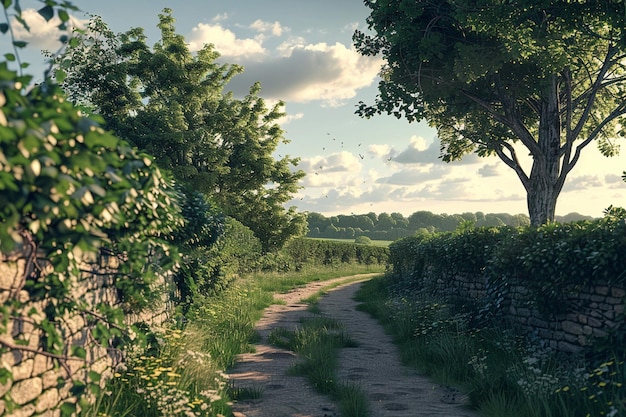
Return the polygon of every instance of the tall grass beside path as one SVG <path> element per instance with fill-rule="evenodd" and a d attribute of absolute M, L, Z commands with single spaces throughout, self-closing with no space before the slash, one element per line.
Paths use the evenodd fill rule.
<path fill-rule="evenodd" d="M 82 417 L 134 416 L 153 417 L 199 416 L 214 417 L 223 417 L 231 415 L 229 403 L 232 395 L 223 372 L 234 365 L 238 354 L 251 351 L 258 336 L 254 329 L 256 321 L 261 318 L 264 309 L 275 302 L 274 294 L 285 292 L 312 282 L 365 273 L 382 272 L 384 266 L 350 264 L 338 267 L 308 268 L 300 272 L 251 274 L 237 280 L 227 289 L 216 295 L 197 298 L 188 313 L 186 326 L 181 329 L 166 329 L 155 335 L 151 348 L 140 354 L 130 355 L 125 369 L 116 373 L 103 390 L 94 394 L 96 399 L 95 405 L 80 412 Z"/>
<path fill-rule="evenodd" d="M 387 278 L 375 278 L 363 284 L 357 295 L 361 310 L 368 312 L 380 321 L 399 347 L 403 362 L 440 383 L 456 386 L 466 392 L 473 407 L 484 417 L 559 417 L 626 416 L 626 368 L 622 346 L 615 346 L 615 352 L 606 352 L 601 361 L 580 356 L 569 356 L 540 346 L 515 334 L 498 323 L 492 323 L 479 327 L 472 327 L 468 315 L 459 312 L 455 306 L 391 284 Z"/>

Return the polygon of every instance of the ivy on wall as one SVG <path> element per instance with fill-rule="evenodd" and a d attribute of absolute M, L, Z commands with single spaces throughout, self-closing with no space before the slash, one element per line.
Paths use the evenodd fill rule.
<path fill-rule="evenodd" d="M 563 299 L 584 287 L 599 283 L 616 284 L 626 282 L 626 210 L 612 207 L 605 212 L 605 217 L 599 220 L 549 224 L 538 227 L 465 228 L 453 233 L 417 236 L 396 241 L 390 245 L 390 262 L 394 276 L 406 284 L 419 287 L 438 280 L 444 285 L 459 276 L 482 279 L 493 303 L 499 301 L 511 286 L 519 283 L 531 291 L 538 307 L 548 313 L 563 313 L 559 309 Z"/>
<path fill-rule="evenodd" d="M 47 300 L 44 316 L 33 315 L 34 324 L 46 337 L 36 353 L 49 356 L 66 368 L 65 361 L 71 357 L 85 358 L 85 349 L 67 346 L 60 324 L 69 315 L 85 313 L 93 324 L 92 335 L 96 341 L 106 346 L 115 338 L 122 337 L 124 332 L 122 309 L 136 311 L 147 306 L 155 298 L 153 282 L 157 275 L 177 265 L 177 252 L 168 240 L 173 231 L 183 225 L 173 184 L 153 163 L 149 156 L 139 153 L 123 141 L 100 128 L 97 120 L 85 117 L 65 99 L 57 86 L 45 83 L 26 90 L 30 78 L 9 69 L 6 62 L 0 62 L 0 251 L 7 255 L 29 246 L 32 256 L 28 260 L 33 266 L 15 291 L 26 290 L 29 296 L 27 302 L 15 297 L 1 307 L 0 334 L 6 333 L 9 320 L 30 301 Z M 105 305 L 94 306 L 72 296 L 72 277 L 80 276 L 79 262 L 91 259 L 102 247 L 121 260 L 114 284 L 123 303 L 120 309 Z M 0 352 L 25 348 L 0 339 Z M 87 388 L 78 383 L 72 393 L 78 397 Z M 0 380 L 11 378 L 10 370 L 2 369 Z M 74 404 L 66 404 L 63 410 L 72 413 Z M 94 390 L 99 376 L 93 375 Z M 45 272 L 41 266 L 50 265 Z"/>

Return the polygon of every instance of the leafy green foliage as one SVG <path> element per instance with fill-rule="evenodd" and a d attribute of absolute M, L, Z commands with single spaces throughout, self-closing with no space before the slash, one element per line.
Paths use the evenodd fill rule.
<path fill-rule="evenodd" d="M 570 294 L 575 293 L 582 288 L 599 282 L 610 283 L 626 283 L 626 217 L 623 210 L 608 210 L 605 218 L 591 222 L 578 222 L 559 225 L 547 225 L 534 229 L 530 229 L 518 234 L 512 234 L 502 240 L 493 253 L 489 265 L 489 274 L 495 286 L 506 286 L 513 282 L 521 282 L 531 290 L 540 307 L 550 312 L 558 313 L 560 302 Z"/>
<path fill-rule="evenodd" d="M 358 244 L 367 245 L 371 245 L 372 243 L 371 239 L 369 237 L 365 236 L 360 236 L 356 238 L 355 239 L 355 243 Z"/>
<path fill-rule="evenodd" d="M 486 281 L 489 302 L 499 303 L 510 286 L 520 283 L 532 291 L 533 298 L 542 310 L 553 313 L 562 313 L 560 307 L 564 298 L 586 286 L 596 283 L 626 283 L 626 216 L 623 209 L 610 208 L 603 219 L 523 228 L 480 228 L 452 233 L 425 235 L 399 240 L 389 246 L 390 254 L 389 261 L 395 277 L 415 286 L 422 286 L 440 280 L 446 285 L 458 275 Z"/>
<path fill-rule="evenodd" d="M 190 271 L 194 273 L 194 278 L 199 294 L 204 295 L 209 295 L 223 290 L 237 277 L 256 268 L 258 260 L 261 256 L 261 243 L 253 234 L 251 230 L 232 218 L 226 218 L 223 225 L 224 231 L 213 245 L 195 251 L 192 259 Z"/>
<path fill-rule="evenodd" d="M 469 152 L 482 156 L 496 155 L 515 172 L 527 192 L 529 215 L 534 226 L 553 221 L 556 202 L 567 176 L 577 163 L 584 148 L 594 141 L 605 156 L 616 155 L 624 132 L 622 127 L 626 108 L 626 86 L 623 62 L 626 57 L 625 17 L 622 5 L 612 1 L 573 2 L 531 0 L 518 2 L 480 1 L 409 2 L 402 0 L 375 1 L 366 0 L 364 4 L 372 10 L 367 22 L 373 36 L 357 30 L 352 38 L 360 54 L 374 56 L 381 54 L 386 62 L 382 69 L 378 95 L 373 105 L 360 104 L 357 113 L 364 117 L 385 113 L 412 121 L 425 120 L 437 129 L 441 144 L 441 158 L 448 162 L 460 159 Z M 532 167 L 526 166 L 518 156 L 523 152 L 532 156 Z"/>
<path fill-rule="evenodd" d="M 283 206 L 299 188 L 297 182 L 305 174 L 301 171 L 292 171 L 299 159 L 286 156 L 276 161 L 272 155 L 279 143 L 286 141 L 277 120 L 284 115 L 282 101 L 270 109 L 259 96 L 261 85 L 256 83 L 242 100 L 223 91 L 227 83 L 243 70 L 240 66 L 216 63 L 220 55 L 208 44 L 195 54 L 191 54 L 183 36 L 176 34 L 171 9 L 165 9 L 159 17 L 161 40 L 151 49 L 141 28 L 136 28 L 117 36 L 97 17 L 92 19 L 85 34 L 80 36 L 76 46 L 69 48 L 64 56 L 57 58 L 57 67 L 63 69 L 66 75 L 63 85 L 72 101 L 91 108 L 104 117 L 107 127 L 139 148 L 154 156 L 159 166 L 171 170 L 178 181 L 209 196 L 225 214 L 235 218 L 253 230 L 267 252 L 279 248 L 291 237 L 303 234 L 305 225 L 304 217 L 293 209 L 286 210 Z"/>
<path fill-rule="evenodd" d="M 340 215 L 327 217 L 319 213 L 311 212 L 307 213 L 308 232 L 306 236 L 315 238 L 319 237 L 328 238 L 351 239 L 360 236 L 365 236 L 375 240 L 393 240 L 414 235 L 418 233 L 441 232 L 453 232 L 462 224 L 474 227 L 492 227 L 505 225 L 513 227 L 526 226 L 530 224 L 528 216 L 521 214 L 513 215 L 505 213 L 497 213 L 467 212 L 459 214 L 437 214 L 427 211 L 417 211 L 406 218 L 400 213 L 382 213 L 378 214 L 371 212 L 367 214 Z M 576 213 L 570 213 L 566 218 L 573 220 L 593 219 L 588 216 L 583 216 Z M 558 215 L 557 221 L 563 220 Z"/>
<path fill-rule="evenodd" d="M 626 388 L 623 383 L 626 369 L 622 351 L 623 343 L 613 343 L 613 350 L 603 350 L 602 356 L 584 357 L 562 355 L 516 333 L 514 327 L 503 326 L 501 321 L 477 323 L 470 321 L 473 314 L 426 291 L 406 287 L 388 277 L 373 279 L 363 284 L 356 296 L 362 303 L 359 308 L 375 316 L 397 343 L 404 363 L 415 368 L 439 382 L 459 387 L 468 394 L 469 401 L 482 415 L 496 417 L 543 417 L 550 416 L 581 417 L 591 415 L 622 415 L 626 409 L 623 400 Z"/>
<path fill-rule="evenodd" d="M 334 265 L 354 263 L 369 265 L 386 263 L 389 252 L 388 248 L 384 247 L 362 245 L 346 242 L 338 242 L 323 240 L 317 240 L 302 238 L 298 238 L 290 241 L 286 244 L 282 251 L 286 256 L 289 265 L 287 270 L 295 269 L 296 271 L 301 269 L 307 265 Z"/>
<path fill-rule="evenodd" d="M 89 305 L 84 299 L 75 297 L 72 286 L 80 275 L 79 262 L 88 261 L 100 250 L 121 260 L 113 282 L 126 310 L 136 310 L 146 307 L 156 296 L 153 283 L 156 276 L 175 265 L 177 253 L 168 242 L 171 233 L 182 224 L 177 202 L 177 194 L 149 156 L 139 153 L 128 144 L 100 127 L 97 120 L 84 117 L 64 96 L 58 86 L 48 82 L 34 87 L 27 92 L 24 87 L 31 80 L 8 69 L 6 62 L 0 62 L 0 199 L 0 250 L 5 254 L 26 246 L 51 265 L 50 272 L 34 267 L 33 272 L 24 277 L 23 289 L 27 290 L 30 300 L 13 299 L 5 308 L 3 318 L 20 311 L 28 301 L 45 300 L 44 315 L 31 314 L 32 324 L 43 333 L 41 352 L 63 361 L 68 348 L 61 324 L 70 315 L 84 314 L 92 324 L 91 336 L 104 347 L 124 336 L 123 310 L 105 304 Z M 87 389 L 85 382 L 75 381 L 73 392 L 77 397 Z M 71 355 L 84 359 L 85 349 L 73 349 Z M 97 378 L 92 378 L 90 386 L 98 386 Z M 0 332 L 7 332 L 5 321 Z"/>

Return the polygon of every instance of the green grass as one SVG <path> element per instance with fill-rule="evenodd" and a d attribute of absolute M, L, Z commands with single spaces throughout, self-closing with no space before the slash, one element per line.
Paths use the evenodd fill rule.
<path fill-rule="evenodd" d="M 385 265 L 380 265 L 343 264 L 331 267 L 306 268 L 299 272 L 279 273 L 262 273 L 252 274 L 244 280 L 249 281 L 256 281 L 255 287 L 262 291 L 274 293 L 283 293 L 295 288 L 317 281 L 324 281 L 335 278 L 351 276 L 358 274 L 381 273 L 385 271 Z"/>
<path fill-rule="evenodd" d="M 362 281 L 364 277 L 355 276 L 350 278 L 326 285 L 314 294 L 302 300 L 305 303 L 309 304 L 309 311 L 316 314 L 319 314 L 319 308 L 317 304 L 320 298 L 331 290 L 339 286 L 355 282 Z"/>
<path fill-rule="evenodd" d="M 355 243 L 355 239 L 350 239 L 328 238 L 313 238 L 307 237 L 307 239 L 318 240 L 322 240 L 339 242 L 350 243 Z M 374 246 L 388 247 L 394 241 L 390 240 L 377 240 L 371 239 L 371 244 Z"/>
<path fill-rule="evenodd" d="M 299 354 L 301 361 L 290 367 L 289 374 L 305 376 L 311 384 L 318 392 L 329 396 L 338 403 L 342 417 L 367 417 L 369 413 L 367 397 L 360 387 L 354 384 L 347 384 L 337 380 L 336 371 L 338 364 L 338 351 L 342 348 L 357 347 L 356 343 L 349 335 L 345 333 L 342 324 L 333 319 L 318 316 L 302 320 L 301 326 L 294 331 L 290 331 L 280 328 L 273 330 L 269 337 L 269 341 L 276 346 L 291 350 Z"/>
<path fill-rule="evenodd" d="M 470 405 L 486 417 L 574 417 L 626 415 L 626 367 L 623 356 L 615 356 L 607 351 L 605 363 L 596 363 L 581 357 L 563 356 L 535 345 L 517 336 L 497 323 L 490 323 L 480 328 L 470 328 L 467 315 L 459 314 L 455 307 L 413 292 L 406 294 L 399 288 L 392 294 L 392 287 L 386 278 L 376 278 L 365 283 L 357 295 L 357 300 L 363 303 L 358 307 L 377 318 L 398 344 L 403 362 L 441 383 L 456 386 L 468 394 Z"/>
<path fill-rule="evenodd" d="M 196 299 L 187 316 L 188 325 L 183 329 L 166 329 L 155 337 L 151 348 L 147 352 L 130 355 L 126 370 L 119 370 L 102 391 L 94 393 L 95 403 L 82 409 L 80 417 L 134 416 L 139 415 L 147 417 L 176 416 L 191 413 L 207 417 L 230 416 L 229 402 L 235 399 L 256 398 L 262 396 L 262 389 L 238 389 L 227 384 L 222 372 L 235 365 L 237 354 L 251 351 L 258 336 L 253 327 L 265 308 L 275 302 L 274 293 L 287 291 L 314 281 L 320 281 L 362 273 L 381 272 L 383 267 L 354 265 L 330 268 L 309 268 L 304 271 L 280 274 L 256 274 L 247 276 L 236 281 L 227 289 L 217 295 Z M 344 335 L 344 344 L 350 339 Z"/>

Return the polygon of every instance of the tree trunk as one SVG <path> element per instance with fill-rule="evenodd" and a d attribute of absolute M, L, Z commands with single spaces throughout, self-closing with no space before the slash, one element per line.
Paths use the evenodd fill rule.
<path fill-rule="evenodd" d="M 530 220 L 532 226 L 539 226 L 554 221 L 556 204 L 559 193 L 555 191 L 552 185 L 540 180 L 533 181 L 532 178 L 530 188 L 527 192 L 527 202 Z"/>
<path fill-rule="evenodd" d="M 562 187 L 559 182 L 560 166 L 560 149 L 561 121 L 559 111 L 558 86 L 556 78 L 554 76 L 546 90 L 546 94 L 542 101 L 538 135 L 538 143 L 540 151 L 538 154 L 533 154 L 533 163 L 527 188 L 527 202 L 531 226 L 537 226 L 554 221 L 556 204 Z"/>

